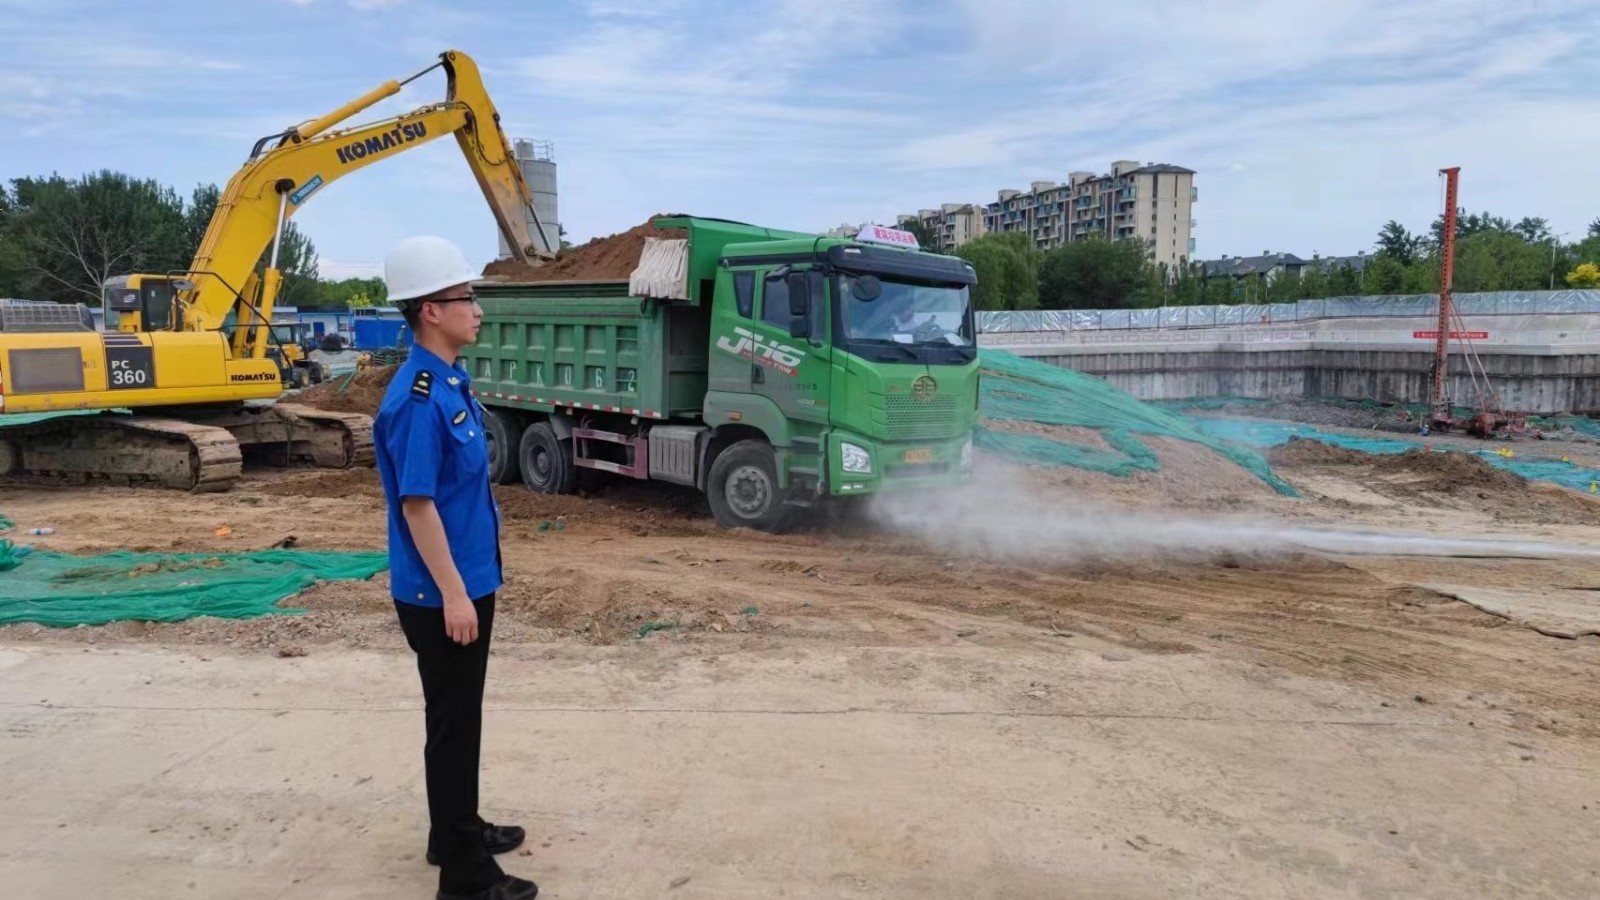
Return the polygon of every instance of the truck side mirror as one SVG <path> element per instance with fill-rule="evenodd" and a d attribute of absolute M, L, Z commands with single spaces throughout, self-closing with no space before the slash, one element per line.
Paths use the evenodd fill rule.
<path fill-rule="evenodd" d="M 789 299 L 789 311 L 791 316 L 809 318 L 811 311 L 809 284 L 805 273 L 791 273 L 786 277 Z"/>
<path fill-rule="evenodd" d="M 790 272 L 786 277 L 790 317 L 789 334 L 792 339 L 809 339 L 811 335 L 811 299 L 807 273 L 801 272 Z"/>

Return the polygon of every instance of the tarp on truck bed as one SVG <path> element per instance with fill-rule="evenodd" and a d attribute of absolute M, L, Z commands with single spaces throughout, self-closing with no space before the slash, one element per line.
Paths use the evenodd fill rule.
<path fill-rule="evenodd" d="M 687 239 L 648 238 L 642 251 L 639 262 L 629 278 L 629 291 L 632 296 L 668 300 L 689 300 L 687 289 L 689 252 Z"/>

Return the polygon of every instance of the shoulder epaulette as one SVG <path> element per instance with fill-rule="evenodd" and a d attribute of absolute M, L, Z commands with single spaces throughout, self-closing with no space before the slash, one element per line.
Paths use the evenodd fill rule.
<path fill-rule="evenodd" d="M 426 400 L 430 395 L 432 383 L 432 373 L 425 369 L 417 372 L 410 389 L 412 399 L 416 401 Z"/>

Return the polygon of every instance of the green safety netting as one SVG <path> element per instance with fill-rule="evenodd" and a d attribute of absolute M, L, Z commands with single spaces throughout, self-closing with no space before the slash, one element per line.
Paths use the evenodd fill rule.
<path fill-rule="evenodd" d="M 1396 419 L 1400 419 L 1402 410 L 1409 413 L 1413 421 L 1421 423 L 1429 414 L 1430 406 L 1419 403 L 1387 403 L 1366 399 L 1323 398 L 1311 401 L 1318 405 L 1371 412 L 1376 416 L 1392 415 Z M 1185 413 L 1194 411 L 1211 412 L 1230 409 L 1245 411 L 1252 407 L 1262 407 L 1281 402 L 1269 400 L 1236 396 L 1162 401 L 1152 401 L 1152 405 L 1175 412 Z M 1578 415 L 1527 415 L 1526 420 L 1529 427 L 1551 432 L 1569 430 L 1590 438 L 1600 439 L 1600 421 Z M 1467 420 L 1479 414 L 1479 410 L 1457 406 L 1452 408 L 1452 416 L 1459 420 Z"/>
<path fill-rule="evenodd" d="M 1360 437 L 1325 431 L 1314 426 L 1220 418 L 1202 418 L 1195 420 L 1196 427 L 1217 438 L 1263 448 L 1281 445 L 1296 437 L 1377 455 L 1397 454 L 1428 445 L 1426 440 L 1408 440 L 1396 438 Z M 1529 479 L 1545 481 L 1579 490 L 1600 492 L 1600 470 L 1587 468 L 1568 462 L 1503 457 L 1491 449 L 1468 451 L 1491 464 Z"/>
<path fill-rule="evenodd" d="M 168 554 L 121 552 L 85 557 L 42 551 L 31 553 L 0 573 L 0 625 L 26 622 L 54 626 L 98 625 L 118 621 L 175 622 L 198 616 L 241 618 L 304 611 L 277 607 L 277 603 L 321 581 L 367 579 L 387 569 L 387 555 L 381 552 L 314 552 L 291 549 L 229 554 Z"/>
<path fill-rule="evenodd" d="M 1253 449 L 1229 442 L 1199 430 L 1189 419 L 1138 400 L 1100 379 L 1002 351 L 983 350 L 980 413 L 984 418 L 1097 429 L 1111 450 L 1087 447 L 1042 436 L 978 427 L 974 442 L 982 448 L 1031 464 L 1067 466 L 1124 477 L 1136 471 L 1156 471 L 1161 466 L 1157 457 L 1138 435 L 1176 438 L 1205 446 L 1254 474 L 1281 493 L 1294 496 L 1297 491 L 1273 474 L 1267 462 Z"/>

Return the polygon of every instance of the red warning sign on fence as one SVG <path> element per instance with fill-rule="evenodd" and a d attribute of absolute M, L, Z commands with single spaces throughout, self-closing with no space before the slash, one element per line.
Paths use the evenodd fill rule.
<path fill-rule="evenodd" d="M 1486 340 L 1490 334 L 1486 331 L 1452 331 L 1448 333 L 1450 339 Z M 1417 339 L 1438 339 L 1439 331 L 1413 331 L 1413 337 Z"/>

